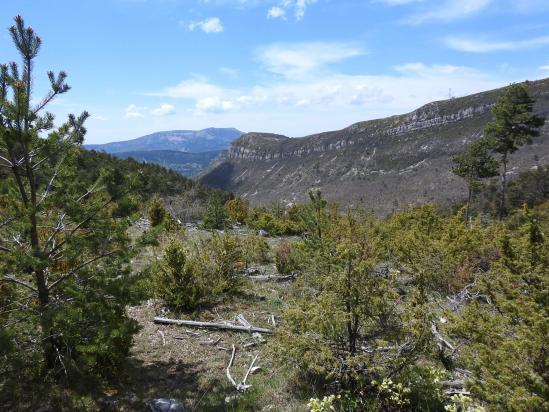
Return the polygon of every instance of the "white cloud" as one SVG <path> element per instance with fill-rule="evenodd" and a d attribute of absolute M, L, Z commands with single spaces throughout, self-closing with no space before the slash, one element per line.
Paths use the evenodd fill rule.
<path fill-rule="evenodd" d="M 134 104 L 130 104 L 125 110 L 125 117 L 128 118 L 139 118 L 144 116 L 142 112 L 146 109 L 145 108 L 139 107 Z"/>
<path fill-rule="evenodd" d="M 410 111 L 428 102 L 447 98 L 450 87 L 457 97 L 502 86 L 515 79 L 496 78 L 468 67 L 448 65 L 427 65 L 420 62 L 398 65 L 392 74 L 380 75 L 350 75 L 335 73 L 314 73 L 310 77 L 297 79 L 280 78 L 276 81 L 257 85 L 241 90 L 226 89 L 219 86 L 213 86 L 218 93 L 194 98 L 195 115 L 209 118 L 212 124 L 219 124 L 222 119 L 245 130 L 257 129 L 260 125 L 262 130 L 286 133 L 310 132 L 333 128 L 336 123 L 343 127 L 353 122 L 391 115 Z M 275 118 L 280 120 L 279 124 L 273 123 Z M 238 124 L 236 118 L 244 123 Z M 261 124 L 260 119 L 267 123 Z"/>
<path fill-rule="evenodd" d="M 486 53 L 502 51 L 511 51 L 529 49 L 538 48 L 549 45 L 549 36 L 538 37 L 524 40 L 504 41 L 491 41 L 468 37 L 462 37 L 450 36 L 443 39 L 443 43 L 447 46 L 455 50 L 474 53 Z"/>
<path fill-rule="evenodd" d="M 298 77 L 309 74 L 314 71 L 328 64 L 340 62 L 346 59 L 364 54 L 360 48 L 352 44 L 329 42 L 312 42 L 309 43 L 274 44 L 263 49 L 259 52 L 258 57 L 262 64 L 266 67 L 268 71 L 288 77 Z"/>
<path fill-rule="evenodd" d="M 293 12 L 294 16 L 297 21 L 301 20 L 305 15 L 308 6 L 317 3 L 317 0 L 281 0 L 278 5 L 272 7 L 268 10 L 267 17 L 275 19 L 278 18 L 285 18 L 287 12 Z M 248 1 L 243 0 L 245 4 Z"/>
<path fill-rule="evenodd" d="M 274 6 L 270 8 L 267 14 L 267 17 L 271 19 L 284 18 L 285 18 L 286 14 L 286 12 L 283 8 L 276 6 Z"/>
<path fill-rule="evenodd" d="M 434 65 L 428 66 L 423 63 L 419 62 L 417 63 L 409 63 L 395 66 L 394 69 L 399 72 L 406 75 L 414 75 L 422 77 L 431 77 L 441 75 L 452 75 L 456 74 L 465 75 L 474 75 L 478 73 L 476 70 L 463 66 L 447 65 Z"/>
<path fill-rule="evenodd" d="M 221 21 L 218 17 L 212 17 L 206 19 L 202 21 L 195 22 L 191 22 L 188 26 L 189 30 L 194 31 L 195 29 L 199 29 L 206 33 L 220 33 L 224 31 L 224 28 Z"/>
<path fill-rule="evenodd" d="M 237 107 L 234 101 L 228 100 L 223 100 L 217 96 L 213 96 L 200 99 L 196 102 L 196 109 L 201 113 L 219 113 L 232 110 Z"/>
<path fill-rule="evenodd" d="M 167 104 L 162 104 L 161 106 L 150 111 L 153 116 L 163 116 L 175 114 L 175 108 L 173 105 Z"/>
<path fill-rule="evenodd" d="M 285 0 L 285 3 L 288 3 L 293 4 L 295 12 L 295 16 L 297 20 L 301 20 L 304 17 L 307 6 L 313 4 L 317 2 L 317 0 Z"/>
<path fill-rule="evenodd" d="M 222 92 L 222 88 L 212 84 L 202 79 L 189 79 L 191 80 L 186 80 L 174 86 L 155 92 L 148 93 L 145 95 L 151 96 L 162 97 L 179 98 L 198 99 L 209 96 L 220 95 Z"/>
<path fill-rule="evenodd" d="M 544 71 L 549 71 L 549 64 L 547 65 L 541 66 L 540 65 L 539 70 Z"/>
<path fill-rule="evenodd" d="M 494 0 L 446 0 L 441 4 L 435 5 L 431 5 L 425 10 L 411 16 L 405 20 L 407 23 L 414 24 L 419 24 L 432 21 L 450 22 L 477 14 L 484 10 L 494 2 Z"/>

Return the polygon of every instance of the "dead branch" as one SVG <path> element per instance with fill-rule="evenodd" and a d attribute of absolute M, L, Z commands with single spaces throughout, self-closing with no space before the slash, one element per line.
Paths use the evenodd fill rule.
<path fill-rule="evenodd" d="M 238 314 L 236 317 L 236 321 L 240 323 L 243 326 L 247 328 L 251 328 L 252 326 L 244 317 L 242 314 Z"/>
<path fill-rule="evenodd" d="M 289 275 L 262 275 L 246 276 L 246 278 L 256 281 L 271 281 L 282 282 L 291 281 L 295 280 L 297 276 L 295 274 L 291 274 Z"/>
<path fill-rule="evenodd" d="M 449 342 L 445 339 L 443 337 L 438 330 L 436 325 L 433 322 L 430 329 L 437 340 L 439 342 L 437 343 L 440 350 L 442 351 L 444 347 L 445 347 L 449 349 L 453 352 L 457 349 Z"/>
<path fill-rule="evenodd" d="M 232 346 L 232 352 L 230 360 L 228 365 L 226 369 L 226 375 L 228 379 L 232 384 L 238 392 L 244 392 L 252 386 L 245 383 L 246 382 L 250 374 L 257 370 L 259 368 L 254 368 L 254 365 L 258 357 L 258 355 L 255 356 L 250 365 L 242 381 L 237 384 L 233 378 L 230 373 L 230 369 L 233 364 L 236 352 L 236 348 L 234 344 Z"/>
<path fill-rule="evenodd" d="M 166 324 L 172 324 L 176 325 L 210 329 L 230 330 L 233 331 L 249 332 L 251 333 L 256 332 L 260 333 L 271 334 L 273 330 L 262 328 L 252 326 L 248 327 L 240 325 L 233 325 L 225 323 L 202 322 L 198 321 L 185 320 L 181 320 L 171 319 L 159 317 L 155 317 L 154 320 L 155 323 Z"/>
<path fill-rule="evenodd" d="M 163 331 L 160 330 L 158 331 L 161 336 L 163 344 L 164 347 L 166 345 L 166 341 L 165 336 L 163 332 Z"/>
<path fill-rule="evenodd" d="M 251 387 L 251 385 L 247 385 L 246 383 L 247 379 L 252 372 L 253 371 L 258 370 L 254 368 L 254 365 L 259 355 L 256 355 L 253 359 L 245 375 L 243 380 L 238 384 L 237 389 L 239 391 L 245 391 Z"/>
<path fill-rule="evenodd" d="M 232 346 L 232 354 L 228 365 L 226 369 L 226 375 L 228 379 L 232 384 L 236 389 L 237 387 L 237 385 L 235 381 L 232 377 L 230 373 L 230 369 L 234 361 L 236 350 L 236 348 L 234 344 Z"/>
<path fill-rule="evenodd" d="M 221 337 L 219 337 L 215 340 L 202 341 L 198 343 L 201 345 L 210 346 L 215 346 L 221 341 Z"/>

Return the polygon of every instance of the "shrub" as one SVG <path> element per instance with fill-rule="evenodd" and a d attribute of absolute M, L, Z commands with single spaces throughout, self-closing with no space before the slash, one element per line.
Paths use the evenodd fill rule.
<path fill-rule="evenodd" d="M 163 259 L 153 267 L 153 285 L 157 296 L 163 299 L 171 305 L 187 310 L 194 309 L 200 302 L 206 292 L 206 287 L 196 275 L 196 265 L 188 264 L 186 256 L 186 252 L 182 244 L 172 241 L 165 250 Z"/>
<path fill-rule="evenodd" d="M 227 212 L 228 216 L 232 221 L 240 223 L 244 223 L 248 216 L 249 209 L 248 204 L 246 200 L 242 198 L 237 198 L 227 201 L 225 204 L 225 208 Z"/>
<path fill-rule="evenodd" d="M 193 310 L 202 304 L 210 303 L 219 298 L 221 294 L 233 292 L 239 287 L 238 266 L 243 261 L 242 244 L 236 236 L 215 234 L 212 239 L 191 244 L 187 249 L 178 241 L 171 241 L 167 247 L 161 260 L 152 267 L 152 282 L 155 295 L 164 300 L 169 304 L 183 310 Z"/>
<path fill-rule="evenodd" d="M 214 275 L 219 283 L 220 290 L 224 292 L 228 291 L 232 291 L 236 289 L 239 283 L 238 274 L 238 266 L 241 265 L 244 259 L 242 244 L 236 236 L 225 234 L 214 234 L 206 251 L 208 256 L 214 265 Z"/>
<path fill-rule="evenodd" d="M 150 222 L 153 227 L 160 225 L 164 220 L 166 215 L 166 211 L 163 204 L 161 200 L 156 198 L 151 200 L 148 207 L 148 214 Z"/>
<path fill-rule="evenodd" d="M 270 251 L 270 247 L 267 241 L 262 237 L 253 235 L 246 237 L 243 241 L 243 250 L 245 262 L 246 266 L 247 266 L 251 263 L 265 264 L 271 261 Z"/>
<path fill-rule="evenodd" d="M 282 235 L 297 235 L 303 233 L 303 228 L 301 223 L 300 210 L 298 207 L 294 206 L 289 208 L 287 212 L 282 212 L 278 209 L 272 212 L 259 208 L 252 209 L 248 214 L 246 222 L 249 227 L 255 230 L 265 230 L 271 235 L 281 236 Z"/>
<path fill-rule="evenodd" d="M 275 252 L 275 261 L 276 267 L 278 272 L 282 274 L 289 274 L 299 269 L 299 259 L 295 245 L 290 242 L 286 240 L 281 240 L 278 245 Z"/>
<path fill-rule="evenodd" d="M 214 197 L 210 202 L 205 213 L 203 226 L 207 229 L 215 229 L 219 230 L 224 229 L 227 219 L 227 213 L 225 208 L 220 197 Z"/>

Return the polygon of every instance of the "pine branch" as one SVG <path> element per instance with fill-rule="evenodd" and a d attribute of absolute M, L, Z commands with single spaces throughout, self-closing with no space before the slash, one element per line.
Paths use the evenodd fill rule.
<path fill-rule="evenodd" d="M 56 287 L 60 283 L 70 277 L 73 276 L 80 270 L 86 266 L 99 260 L 112 255 L 119 251 L 112 251 L 107 253 L 97 256 L 86 261 L 76 267 L 69 272 L 63 275 L 50 285 L 47 287 L 48 291 L 50 291 Z"/>

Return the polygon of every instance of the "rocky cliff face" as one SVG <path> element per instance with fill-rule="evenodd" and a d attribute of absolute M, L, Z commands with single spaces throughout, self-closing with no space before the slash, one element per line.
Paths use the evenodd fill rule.
<path fill-rule="evenodd" d="M 445 204 L 461 200 L 465 192 L 463 182 L 451 173 L 452 157 L 481 136 L 485 125 L 491 118 L 491 110 L 502 89 L 456 99 L 430 103 L 409 114 L 354 124 L 346 129 L 299 138 L 292 138 L 271 134 L 249 133 L 234 142 L 224 157 L 201 178 L 204 183 L 236 192 L 247 198 L 254 204 L 264 204 L 274 201 L 292 202 L 306 200 L 307 191 L 313 188 L 320 188 L 328 198 L 343 204 L 362 204 L 382 215 L 417 203 L 434 202 Z M 540 136 L 533 145 L 522 148 L 511 159 L 511 175 L 536 166 L 549 163 L 549 127 L 544 127 Z M 537 101 L 535 110 L 549 119 L 549 79 L 529 83 L 530 91 Z"/>

